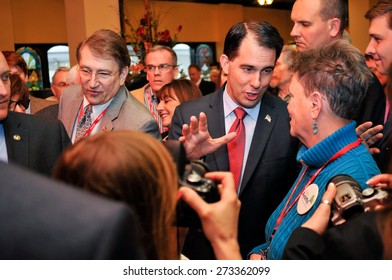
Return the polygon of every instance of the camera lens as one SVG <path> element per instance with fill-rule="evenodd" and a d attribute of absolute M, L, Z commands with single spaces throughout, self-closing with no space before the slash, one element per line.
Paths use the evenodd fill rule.
<path fill-rule="evenodd" d="M 202 177 L 198 174 L 197 174 L 194 172 L 193 172 L 189 174 L 186 179 L 188 180 L 186 181 L 192 184 L 199 183 Z"/>
<path fill-rule="evenodd" d="M 367 198 L 372 196 L 375 192 L 376 190 L 372 188 L 367 188 L 363 190 L 362 193 L 363 197 Z"/>

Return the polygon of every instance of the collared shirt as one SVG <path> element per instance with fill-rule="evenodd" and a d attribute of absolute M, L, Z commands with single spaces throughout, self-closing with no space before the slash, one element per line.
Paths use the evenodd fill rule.
<path fill-rule="evenodd" d="M 246 138 L 244 156 L 241 177 L 238 188 L 239 193 L 247 160 L 257 121 L 259 112 L 260 111 L 261 101 L 253 108 L 242 108 L 247 112 L 247 116 L 243 120 L 245 127 L 246 134 Z M 225 87 L 223 95 L 223 101 L 225 121 L 225 126 L 226 134 L 228 133 L 232 125 L 236 118 L 234 111 L 237 107 L 241 107 L 233 101 L 227 92 L 226 87 Z"/>
<path fill-rule="evenodd" d="M 5 137 L 4 128 L 2 122 L 0 125 L 0 161 L 8 162 L 8 156 L 6 144 Z"/>
<path fill-rule="evenodd" d="M 107 102 L 103 104 L 95 105 L 92 106 L 92 112 L 91 116 L 92 122 L 110 105 L 113 99 L 113 98 Z M 72 143 L 74 143 L 76 132 L 77 127 L 79 120 L 79 114 L 80 110 L 78 110 L 78 114 L 76 117 L 75 123 L 73 128 L 72 139 Z M 102 121 L 102 117 L 99 122 L 95 125 L 94 129 L 91 131 L 90 135 L 92 135 L 96 134 L 99 130 L 100 125 Z M 84 97 L 83 102 L 83 111 L 84 113 L 84 108 L 89 104 L 88 100 Z"/>
<path fill-rule="evenodd" d="M 28 107 L 25 112 L 27 114 L 31 114 L 31 100 L 30 98 L 30 102 Z"/>
<path fill-rule="evenodd" d="M 145 105 L 151 113 L 156 121 L 157 121 L 159 128 L 161 134 L 169 129 L 162 126 L 162 120 L 158 112 L 157 108 L 159 101 L 158 99 L 153 92 L 150 86 L 148 86 L 145 88 L 144 95 L 144 103 Z"/>
<path fill-rule="evenodd" d="M 202 78 L 201 78 L 194 84 L 198 87 L 199 87 L 202 80 Z"/>
<path fill-rule="evenodd" d="M 388 96 L 386 99 L 386 107 L 384 117 L 384 125 L 388 119 L 388 116 L 390 108 L 390 102 Z"/>

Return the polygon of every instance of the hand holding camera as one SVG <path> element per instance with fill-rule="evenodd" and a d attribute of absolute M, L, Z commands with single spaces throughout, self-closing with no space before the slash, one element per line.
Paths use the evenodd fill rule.
<path fill-rule="evenodd" d="M 375 186 L 375 187 L 362 190 L 358 182 L 348 175 L 338 175 L 329 180 L 336 185 L 337 191 L 333 204 L 331 222 L 335 225 L 340 224 L 360 213 L 376 210 L 378 208 L 388 203 L 392 202 L 392 190 L 381 186 Z"/>
<path fill-rule="evenodd" d="M 179 187 L 188 187 L 192 189 L 207 203 L 212 203 L 216 202 L 220 200 L 220 196 L 219 191 L 213 179 L 205 178 L 205 174 L 208 172 L 208 168 L 207 164 L 200 160 L 196 160 L 186 164 L 183 174 L 179 179 Z M 201 224 L 200 219 L 196 212 L 190 207 L 188 203 L 181 199 L 177 203 L 177 213 L 176 222 L 177 226 L 182 227 L 197 228 L 201 228 Z"/>
<path fill-rule="evenodd" d="M 238 218 L 241 204 L 238 198 L 235 188 L 233 175 L 229 172 L 211 172 L 205 174 L 205 177 L 216 182 L 220 182 L 218 187 L 220 194 L 220 200 L 213 203 L 206 202 L 194 189 L 187 187 L 180 187 L 181 198 L 197 213 L 201 220 L 202 227 L 206 236 L 210 241 L 215 253 L 217 259 L 241 259 L 238 242 Z"/>
<path fill-rule="evenodd" d="M 240 208 L 241 204 L 236 191 L 233 174 L 229 172 L 208 172 L 208 168 L 207 164 L 199 160 L 189 162 L 186 157 L 186 153 L 182 143 L 174 140 L 168 140 L 163 143 L 172 156 L 177 167 L 179 178 L 179 191 L 180 197 L 177 206 L 177 218 L 176 225 L 182 227 L 203 228 L 204 233 L 209 240 L 214 250 L 217 259 L 241 259 L 238 241 L 238 221 Z"/>

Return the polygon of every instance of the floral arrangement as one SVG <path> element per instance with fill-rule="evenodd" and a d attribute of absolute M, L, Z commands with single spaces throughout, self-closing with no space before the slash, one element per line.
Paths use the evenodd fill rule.
<path fill-rule="evenodd" d="M 129 27 L 130 32 L 125 35 L 127 42 L 131 44 L 139 60 L 138 64 L 133 64 L 130 69 L 132 73 L 139 73 L 143 70 L 144 66 L 144 59 L 147 53 L 150 48 L 156 45 L 164 45 L 172 47 L 175 45 L 177 38 L 177 34 L 181 31 L 182 27 L 180 24 L 176 29 L 176 32 L 171 36 L 170 32 L 167 28 L 159 32 L 159 26 L 161 18 L 161 14 L 158 14 L 153 11 L 148 0 L 144 0 L 145 11 L 144 15 L 137 24 L 131 24 L 127 16 L 124 17 L 125 24 Z"/>

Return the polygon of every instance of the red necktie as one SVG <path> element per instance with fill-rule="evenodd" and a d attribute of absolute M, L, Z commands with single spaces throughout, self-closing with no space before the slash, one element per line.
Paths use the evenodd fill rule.
<path fill-rule="evenodd" d="M 243 108 L 237 107 L 234 111 L 236 118 L 228 133 L 236 131 L 237 135 L 234 139 L 227 144 L 228 150 L 229 161 L 230 171 L 234 174 L 235 184 L 236 188 L 238 189 L 238 185 L 240 181 L 243 161 L 245 144 L 246 135 L 245 128 L 243 121 L 243 119 L 247 114 Z"/>

